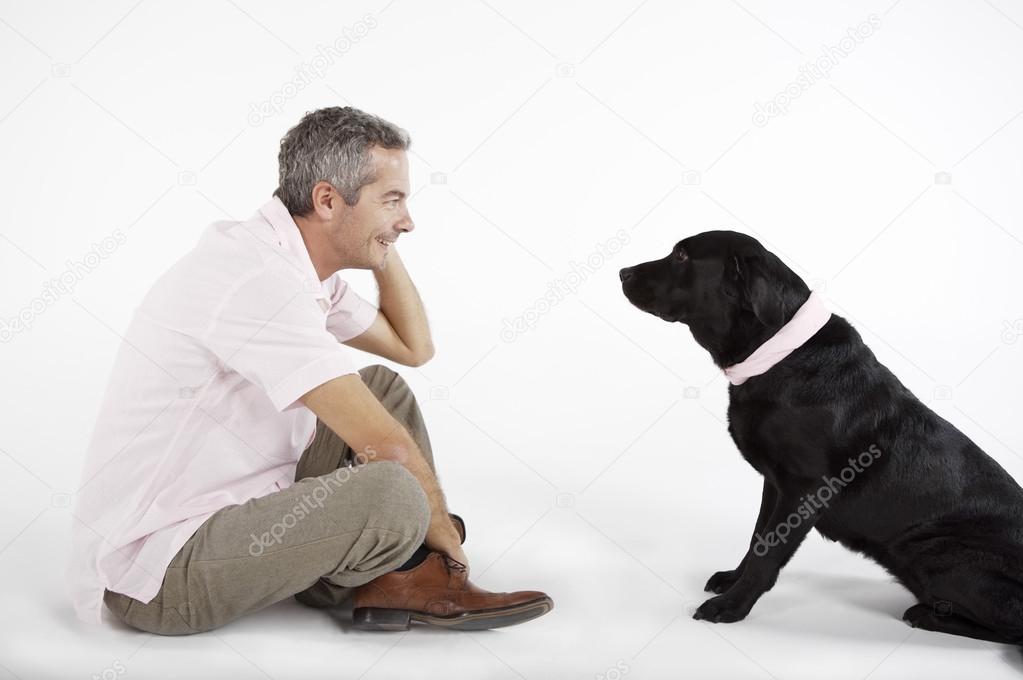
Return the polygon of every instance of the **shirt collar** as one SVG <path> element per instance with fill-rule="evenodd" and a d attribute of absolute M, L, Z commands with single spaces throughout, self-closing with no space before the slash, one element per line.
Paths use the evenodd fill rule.
<path fill-rule="evenodd" d="M 300 231 L 288 209 L 278 197 L 274 196 L 271 200 L 262 206 L 259 211 L 273 229 L 280 245 L 290 252 L 295 259 L 303 277 L 312 286 L 315 281 L 316 289 L 322 290 L 326 282 L 320 280 L 314 267 Z"/>

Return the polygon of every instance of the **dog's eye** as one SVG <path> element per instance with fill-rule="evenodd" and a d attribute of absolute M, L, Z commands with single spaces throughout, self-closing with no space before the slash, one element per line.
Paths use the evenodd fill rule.
<path fill-rule="evenodd" d="M 689 258 L 688 254 L 683 249 L 679 249 L 676 253 L 676 259 L 680 262 L 686 262 Z"/>

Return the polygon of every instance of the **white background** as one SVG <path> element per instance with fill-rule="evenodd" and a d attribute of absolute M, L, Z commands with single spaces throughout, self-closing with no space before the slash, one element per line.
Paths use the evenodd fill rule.
<path fill-rule="evenodd" d="M 725 431 L 726 383 L 685 328 L 639 313 L 621 297 L 617 269 L 664 255 L 675 241 L 704 229 L 733 228 L 757 236 L 827 298 L 907 386 L 1022 480 L 1019 381 L 1023 360 L 1021 287 L 1023 154 L 1023 4 L 1017 1 L 739 2 L 413 2 L 141 1 L 104 3 L 0 2 L 0 263 L 0 320 L 26 319 L 32 328 L 6 334 L 0 349 L 0 589 L 0 678 L 170 677 L 777 678 L 1015 677 L 1023 667 L 1018 649 L 910 629 L 899 618 L 914 599 L 877 566 L 813 534 L 745 622 L 712 625 L 689 618 L 709 574 L 738 563 L 757 512 L 760 479 L 741 459 Z M 209 222 L 250 216 L 276 188 L 278 139 L 308 110 L 347 103 L 378 114 L 411 131 L 414 232 L 401 240 L 400 250 L 427 304 L 438 352 L 422 369 L 400 369 L 422 400 L 450 507 L 467 518 L 474 581 L 490 590 L 543 589 L 557 602 L 553 613 L 521 627 L 469 634 L 418 629 L 394 635 L 354 633 L 346 620 L 287 601 L 210 633 L 176 639 L 76 623 L 61 583 L 75 491 L 85 448 L 123 329 L 154 279 L 192 246 Z M 831 76 L 796 90 L 785 113 L 757 126 L 752 113 L 796 80 L 805 65 L 832 54 Z M 287 84 L 327 46 L 356 30 L 327 68 L 297 91 Z M 829 50 L 874 13 L 881 25 L 842 57 Z M 621 229 L 628 241 L 616 255 L 599 255 L 581 282 L 569 277 Z M 74 266 L 119 229 L 125 242 L 85 269 Z M 555 306 L 536 306 L 552 282 L 570 280 L 573 288 Z M 534 324 L 509 342 L 500 336 L 506 321 L 529 313 Z M 74 285 L 55 299 L 40 301 L 49 282 L 63 276 Z M 372 299 L 373 280 L 361 271 L 350 280 Z M 259 120 L 251 107 L 269 99 L 277 108 Z"/>

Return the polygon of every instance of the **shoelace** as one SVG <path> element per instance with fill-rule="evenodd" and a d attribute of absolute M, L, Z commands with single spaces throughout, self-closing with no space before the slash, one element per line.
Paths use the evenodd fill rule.
<path fill-rule="evenodd" d="M 449 571 L 456 570 L 460 572 L 465 573 L 467 569 L 466 565 L 456 560 L 450 556 L 445 553 L 443 555 L 445 562 L 445 564 Z"/>

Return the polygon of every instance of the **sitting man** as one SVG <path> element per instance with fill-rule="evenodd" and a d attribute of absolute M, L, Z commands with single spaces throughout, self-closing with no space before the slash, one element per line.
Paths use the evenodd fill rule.
<path fill-rule="evenodd" d="M 216 222 L 206 228 L 196 247 L 163 274 L 137 307 L 120 348 L 91 439 L 80 487 L 74 498 L 73 556 L 67 572 L 76 611 L 83 621 L 102 622 L 104 605 L 123 623 L 152 633 L 174 635 L 206 631 L 292 596 L 312 607 L 338 606 L 351 596 L 356 628 L 405 631 L 413 620 L 467 631 L 517 624 L 548 612 L 554 604 L 543 592 L 492 593 L 472 585 L 463 548 L 465 524 L 449 511 L 436 477 L 430 443 L 415 396 L 396 373 L 378 364 L 357 371 L 344 344 L 414 367 L 432 358 L 433 347 L 422 302 L 396 249 L 395 240 L 414 228 L 406 204 L 409 193 L 407 133 L 384 120 L 350 107 L 310 111 L 281 141 L 278 187 L 273 198 L 245 222 Z M 379 288 L 379 309 L 363 299 L 337 275 L 346 268 L 371 269 Z"/>

